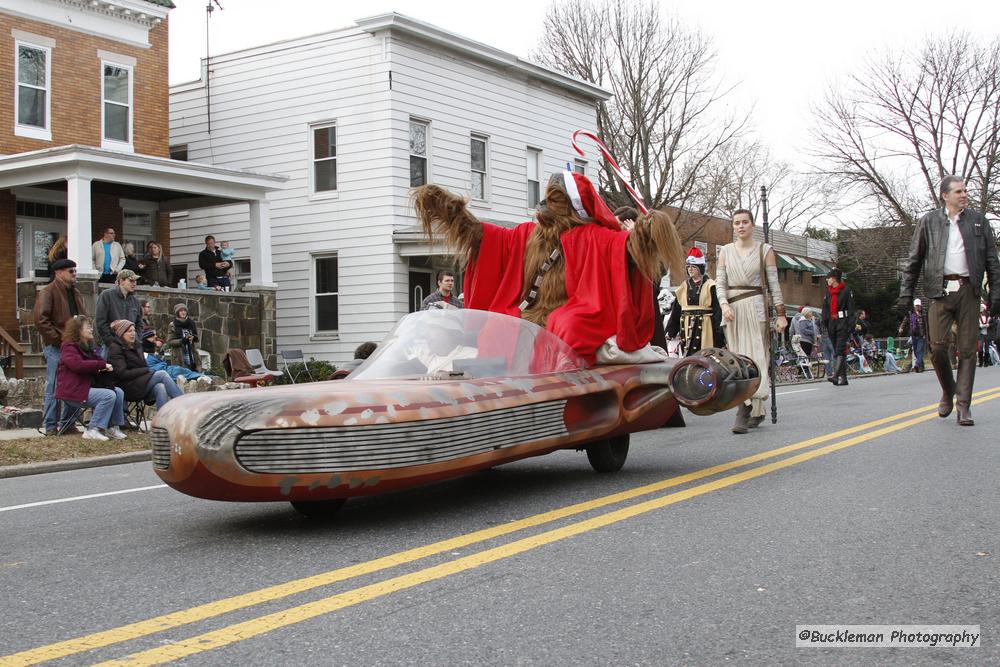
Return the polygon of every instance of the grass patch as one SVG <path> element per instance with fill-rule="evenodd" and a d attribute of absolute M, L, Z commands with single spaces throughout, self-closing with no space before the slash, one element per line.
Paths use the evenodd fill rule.
<path fill-rule="evenodd" d="M 0 466 L 52 461 L 99 456 L 152 449 L 149 434 L 133 431 L 126 431 L 128 438 L 123 440 L 96 441 L 83 439 L 81 435 L 74 435 L 28 438 L 16 440 L 0 441 Z"/>

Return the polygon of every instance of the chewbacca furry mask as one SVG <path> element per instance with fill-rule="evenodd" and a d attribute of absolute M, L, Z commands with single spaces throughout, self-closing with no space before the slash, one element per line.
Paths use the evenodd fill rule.
<path fill-rule="evenodd" d="M 579 225 L 596 224 L 618 231 L 622 228 L 587 178 L 579 174 L 564 172 L 552 175 L 547 184 L 544 197 L 536 214 L 536 224 L 526 244 L 522 272 L 522 298 L 527 298 L 537 277 L 543 275 L 537 297 L 520 316 L 545 328 L 549 314 L 567 302 L 564 260 L 560 257 L 548 272 L 541 273 L 542 266 L 555 250 L 562 252 L 561 235 Z M 483 234 L 482 223 L 467 210 L 467 200 L 435 185 L 424 185 L 413 190 L 411 197 L 416 214 L 428 238 L 443 237 L 445 244 L 464 265 L 477 258 Z M 631 268 L 638 269 L 649 281 L 658 280 L 662 268 L 668 268 L 675 275 L 684 275 L 684 258 L 681 244 L 671 217 L 662 211 L 652 211 L 641 216 L 629 234 L 627 245 Z"/>

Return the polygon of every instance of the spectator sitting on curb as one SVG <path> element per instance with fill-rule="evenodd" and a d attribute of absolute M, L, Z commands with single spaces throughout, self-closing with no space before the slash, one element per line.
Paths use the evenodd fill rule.
<path fill-rule="evenodd" d="M 142 329 L 139 337 L 141 341 L 141 345 L 143 353 L 149 353 L 154 354 L 159 353 L 164 343 L 157 335 L 154 327 L 151 322 L 150 317 L 152 313 L 152 303 L 147 299 L 142 302 Z"/>
<path fill-rule="evenodd" d="M 131 402 L 143 400 L 154 400 L 158 410 L 170 400 L 183 394 L 176 384 L 165 371 L 161 370 L 155 372 L 150 369 L 141 351 L 135 346 L 136 338 L 135 324 L 127 320 L 117 320 L 111 324 L 116 337 L 109 344 L 109 362 L 113 368 L 112 372 L 117 386 L 123 390 L 126 400 Z"/>
<path fill-rule="evenodd" d="M 124 424 L 124 392 L 110 385 L 110 372 L 113 367 L 94 353 L 93 323 L 88 317 L 76 315 L 67 322 L 61 347 L 55 396 L 57 400 L 72 401 L 94 409 L 90 422 L 83 435 L 83 439 L 105 441 L 111 438 L 122 439 L 127 437 L 119 427 Z"/>

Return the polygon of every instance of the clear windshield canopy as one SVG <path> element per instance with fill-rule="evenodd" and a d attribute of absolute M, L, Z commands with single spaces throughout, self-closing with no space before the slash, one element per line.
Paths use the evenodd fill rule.
<path fill-rule="evenodd" d="M 404 317 L 369 358 L 350 375 L 348 379 L 373 379 L 431 377 L 443 379 L 457 379 L 540 374 L 578 370 L 586 367 L 586 362 L 558 337 L 539 326 L 521 319 L 497 313 L 469 309 L 422 310 Z"/>

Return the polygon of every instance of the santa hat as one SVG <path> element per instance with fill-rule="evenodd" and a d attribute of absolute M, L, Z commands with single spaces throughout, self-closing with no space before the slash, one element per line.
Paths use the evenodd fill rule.
<path fill-rule="evenodd" d="M 706 266 L 706 260 L 704 254 L 696 247 L 692 247 L 689 251 L 686 261 L 687 266 L 694 265 L 703 268 Z"/>
<path fill-rule="evenodd" d="M 611 210 L 599 195 L 594 185 L 585 175 L 569 171 L 565 171 L 561 174 L 554 174 L 549 185 L 554 185 L 565 192 L 571 203 L 576 214 L 583 220 L 595 223 L 615 231 L 621 231 L 621 227 Z"/>

